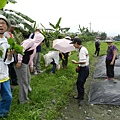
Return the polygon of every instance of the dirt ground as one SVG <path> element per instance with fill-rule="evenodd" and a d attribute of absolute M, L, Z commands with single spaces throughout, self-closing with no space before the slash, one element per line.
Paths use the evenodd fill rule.
<path fill-rule="evenodd" d="M 78 106 L 78 101 L 73 98 L 73 96 L 77 93 L 76 86 L 75 87 L 73 91 L 72 96 L 71 95 L 70 100 L 66 106 L 63 111 L 63 115 L 62 115 L 63 117 L 58 120 L 120 120 L 120 106 L 108 105 L 98 105 L 88 104 L 88 96 L 90 88 L 91 81 L 92 82 L 96 81 L 98 80 L 93 78 L 93 74 L 95 69 L 96 63 L 98 59 L 99 58 L 94 58 L 94 59 L 90 65 L 89 68 L 90 66 L 90 74 L 85 84 L 85 102 L 82 106 Z"/>

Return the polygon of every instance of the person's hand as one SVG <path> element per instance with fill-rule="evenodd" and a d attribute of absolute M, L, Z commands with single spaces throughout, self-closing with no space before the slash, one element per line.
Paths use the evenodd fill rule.
<path fill-rule="evenodd" d="M 110 65 L 113 65 L 115 63 L 111 61 Z"/>
<path fill-rule="evenodd" d="M 16 65 L 16 68 L 20 68 L 22 64 L 23 63 L 19 63 L 19 61 Z"/>
<path fill-rule="evenodd" d="M 77 62 L 75 60 L 71 60 L 71 62 L 75 64 Z"/>
<path fill-rule="evenodd" d="M 7 55 L 7 59 L 10 60 L 12 59 L 12 55 L 14 54 L 14 50 L 8 50 Z"/>
<path fill-rule="evenodd" d="M 30 67 L 30 71 L 32 74 L 33 70 L 33 67 Z"/>

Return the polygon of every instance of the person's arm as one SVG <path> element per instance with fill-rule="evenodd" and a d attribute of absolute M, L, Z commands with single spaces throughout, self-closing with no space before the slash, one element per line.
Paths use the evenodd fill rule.
<path fill-rule="evenodd" d="M 114 49 L 113 52 L 113 57 L 111 62 L 110 65 L 113 65 L 116 57 L 117 52 L 118 51 Z"/>

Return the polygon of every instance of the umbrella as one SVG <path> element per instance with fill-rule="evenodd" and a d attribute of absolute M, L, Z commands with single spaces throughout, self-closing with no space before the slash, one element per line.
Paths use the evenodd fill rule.
<path fill-rule="evenodd" d="M 69 44 L 71 41 L 64 38 L 62 39 L 57 39 L 53 40 L 53 48 L 60 51 L 61 52 L 65 53 L 68 52 L 75 50 L 75 47 L 71 44 Z"/>

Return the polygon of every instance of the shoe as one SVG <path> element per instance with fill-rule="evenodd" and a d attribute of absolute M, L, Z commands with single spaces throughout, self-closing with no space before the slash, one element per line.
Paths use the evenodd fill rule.
<path fill-rule="evenodd" d="M 84 99 L 82 100 L 80 100 L 78 104 L 79 106 L 84 104 Z"/>
<path fill-rule="evenodd" d="M 45 71 L 40 70 L 40 73 L 43 73 Z"/>
<path fill-rule="evenodd" d="M 38 72 L 35 72 L 32 74 L 37 75 L 38 75 Z"/>
<path fill-rule="evenodd" d="M 117 82 L 114 78 L 113 81 L 112 79 L 113 83 L 117 83 Z"/>
<path fill-rule="evenodd" d="M 80 97 L 78 96 L 74 96 L 74 99 L 80 99 Z"/>

